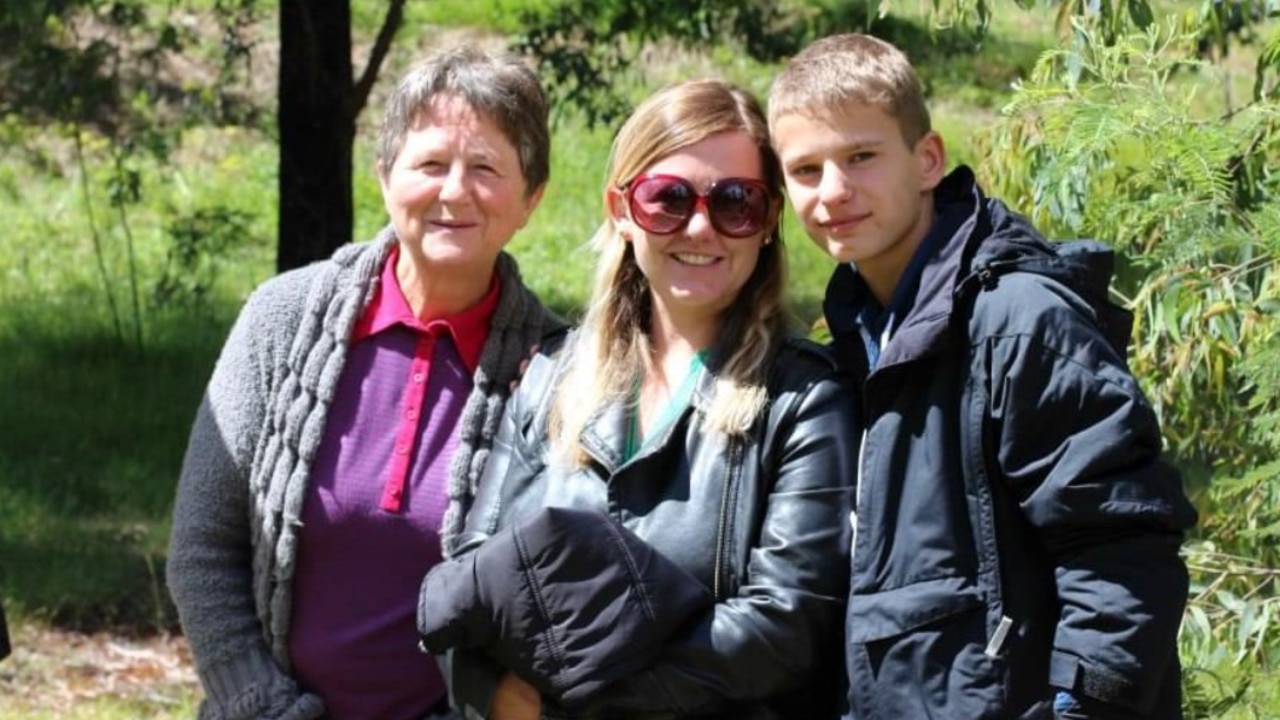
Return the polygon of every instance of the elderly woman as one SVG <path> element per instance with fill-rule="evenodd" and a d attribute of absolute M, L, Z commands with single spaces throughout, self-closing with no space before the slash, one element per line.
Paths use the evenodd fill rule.
<path fill-rule="evenodd" d="M 512 381 L 532 344 L 561 323 L 527 290 L 504 246 L 526 222 L 540 200 L 550 167 L 546 100 L 535 76 L 518 60 L 460 48 L 433 57 L 404 76 L 388 103 L 378 148 L 377 172 L 391 224 L 370 243 L 343 247 L 329 260 L 271 279 L 253 293 L 229 335 L 197 415 L 177 491 L 167 576 L 205 693 L 200 718 L 422 719 L 447 712 L 446 689 L 436 663 L 415 644 L 414 611 L 420 578 L 441 557 L 441 545 L 460 529 Z"/>
<path fill-rule="evenodd" d="M 781 201 L 779 169 L 759 106 L 747 92 L 710 79 L 674 85 L 649 98 L 625 123 L 614 142 L 604 197 L 606 219 L 594 242 L 602 253 L 591 303 L 581 328 L 535 357 L 510 403 L 454 559 L 437 567 L 423 582 L 419 627 L 427 648 L 452 648 L 451 690 L 467 718 L 599 717 L 834 718 L 842 670 L 840 637 L 847 581 L 855 406 L 824 350 L 788 335 L 783 310 L 785 252 L 777 224 Z"/>

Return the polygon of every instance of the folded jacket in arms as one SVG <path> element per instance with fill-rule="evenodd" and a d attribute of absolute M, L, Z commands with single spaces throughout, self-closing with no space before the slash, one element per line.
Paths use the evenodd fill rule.
<path fill-rule="evenodd" d="M 701 582 L 609 517 L 594 511 L 549 508 L 488 538 L 474 553 L 436 566 L 421 584 L 417 625 L 425 649 L 435 654 L 457 648 L 480 648 L 542 692 L 567 707 L 588 702 L 596 692 L 654 662 L 666 643 L 688 618 L 712 606 L 713 596 Z"/>

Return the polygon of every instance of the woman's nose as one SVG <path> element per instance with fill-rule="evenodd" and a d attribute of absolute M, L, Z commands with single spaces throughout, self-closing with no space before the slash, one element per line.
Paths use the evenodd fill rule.
<path fill-rule="evenodd" d="M 714 236 L 716 231 L 710 220 L 710 209 L 705 201 L 699 201 L 695 206 L 694 210 L 685 228 L 685 234 L 692 238 L 708 238 Z"/>
<path fill-rule="evenodd" d="M 453 165 L 443 180 L 439 197 L 443 200 L 457 200 L 465 198 L 468 192 L 468 181 L 465 167 L 458 165 Z"/>

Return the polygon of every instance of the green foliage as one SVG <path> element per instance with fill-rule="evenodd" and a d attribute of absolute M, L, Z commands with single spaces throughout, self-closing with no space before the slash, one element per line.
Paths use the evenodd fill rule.
<path fill-rule="evenodd" d="M 1233 681 L 1211 672 L 1196 667 L 1184 673 L 1182 683 L 1184 720 L 1221 720 L 1231 710 L 1249 702 L 1247 696 L 1252 684 L 1252 677 L 1244 675 Z"/>
<path fill-rule="evenodd" d="M 171 3 L 160 9 L 140 0 L 70 0 L 0 8 L 0 35 L 13 49 L 13 60 L 0 63 L 0 102 L 11 129 L 25 122 L 44 124 L 71 141 L 80 200 L 93 248 L 97 279 L 118 341 L 140 351 L 144 347 L 143 280 L 133 214 L 141 208 L 149 181 L 144 172 L 170 160 L 184 128 L 209 120 L 225 121 L 233 104 L 227 101 L 236 62 L 247 55 L 248 47 L 242 40 L 244 26 L 253 20 L 251 0 L 214 0 L 214 7 L 223 25 L 221 40 L 227 62 L 220 65 L 213 92 L 169 73 L 166 62 L 199 44 L 196 32 L 172 18 Z M 10 137 L 28 144 L 20 149 L 33 156 L 48 151 L 32 138 L 10 132 Z M 110 260 L 116 253 L 124 256 L 123 266 Z"/>
<path fill-rule="evenodd" d="M 1253 429 L 1260 418 L 1274 418 L 1280 410 L 1280 395 L 1261 396 L 1245 360 L 1262 354 L 1274 341 L 1277 317 L 1265 300 L 1275 287 L 1280 216 L 1273 208 L 1280 189 L 1280 177 L 1268 162 L 1280 149 L 1280 109 L 1273 103 L 1255 103 L 1218 117 L 1203 117 L 1204 102 L 1174 75 L 1185 63 L 1193 38 L 1167 29 L 1122 37 L 1109 45 L 1099 41 L 1084 27 L 1076 26 L 1083 51 L 1062 49 L 1046 54 L 1029 80 L 1019 85 L 1006 117 L 987 138 L 984 171 L 997 193 L 1030 210 L 1038 223 L 1057 235 L 1097 235 L 1128 254 L 1130 262 L 1117 288 L 1136 309 L 1134 369 L 1146 382 L 1174 450 L 1184 460 L 1239 469 L 1261 457 L 1267 446 L 1266 436 Z"/>
<path fill-rule="evenodd" d="M 641 0 L 605 0 L 589 3 L 561 0 L 553 4 L 520 13 L 524 31 L 512 41 L 513 50 L 537 57 L 540 73 L 557 105 L 562 103 L 583 113 L 589 124 L 616 124 L 630 108 L 627 91 L 644 80 L 640 51 L 660 40 L 686 48 L 728 43 L 738 46 L 755 59 L 774 59 L 797 49 L 800 38 L 791 29 L 784 5 L 764 0 L 695 0 L 679 3 L 658 3 Z"/>
<path fill-rule="evenodd" d="M 84 162 L 75 161 L 74 134 L 57 125 L 51 132 L 9 115 L 0 125 L 0 214 L 6 221 L 6 241 L 0 248 L 0 458 L 0 596 L 22 614 L 76 628 L 125 628 L 135 632 L 176 627 L 161 575 L 172 491 L 191 418 L 233 313 L 247 289 L 269 275 L 269 226 L 275 181 L 269 141 L 256 132 L 214 128 L 195 130 L 175 137 L 167 163 L 145 153 L 124 157 L 120 168 L 112 157 L 118 146 L 93 131 L 81 132 Z M 146 348 L 122 341 L 109 305 L 114 297 L 132 334 L 130 277 L 138 277 Z M 127 208 L 134 252 L 129 255 L 120 211 Z M 86 218 L 89 207 L 96 215 L 96 237 Z"/>
<path fill-rule="evenodd" d="M 1278 699 L 1275 693 L 1280 665 L 1280 600 L 1276 593 L 1280 572 L 1276 563 L 1275 538 L 1279 499 L 1273 489 L 1280 474 L 1280 464 L 1275 463 L 1238 479 L 1216 481 L 1215 488 L 1222 487 L 1213 504 L 1217 511 L 1207 516 L 1203 534 L 1214 539 L 1190 542 L 1186 553 L 1193 580 L 1188 607 L 1182 626 L 1181 645 L 1184 667 L 1184 704 L 1187 718 L 1270 717 Z M 1223 552 L 1222 547 L 1240 548 L 1235 552 Z"/>
<path fill-rule="evenodd" d="M 167 629 L 175 625 L 159 573 L 163 564 L 167 512 L 187 430 L 226 323 L 198 323 L 172 315 L 155 321 L 147 354 L 120 349 L 108 327 L 76 311 L 92 300 L 84 296 L 78 303 L 56 298 L 50 307 L 6 304 L 0 331 L 0 395 L 0 478 L 0 579 L 7 607 L 77 628 Z"/>
<path fill-rule="evenodd" d="M 236 257 L 230 252 L 252 240 L 252 215 L 247 211 L 219 206 L 213 206 L 178 212 L 166 223 L 165 234 L 170 240 L 164 265 L 152 291 L 153 301 L 159 306 L 183 305 L 199 310 L 207 309 L 210 293 L 222 268 Z"/>
<path fill-rule="evenodd" d="M 552 0 L 521 12 L 523 31 L 512 39 L 513 50 L 533 56 L 561 115 L 580 113 L 590 125 L 616 125 L 640 97 L 653 88 L 666 58 L 674 54 L 708 52 L 727 58 L 745 58 L 768 66 L 798 51 L 812 39 L 835 32 L 863 31 L 885 39 L 906 50 L 917 66 L 928 95 L 961 102 L 995 106 L 1013 80 L 1027 73 L 1049 35 L 1042 29 L 1019 27 L 1019 32 L 990 36 L 985 1 L 954 0 L 934 3 L 932 15 L 886 14 L 892 3 L 867 0 L 791 0 L 787 2 L 708 0 L 679 4 L 624 0 L 589 3 Z M 761 82 L 748 84 L 763 96 L 773 71 L 765 70 Z"/>
<path fill-rule="evenodd" d="M 1214 53 L 1220 58 L 1224 58 L 1230 53 L 1233 42 L 1244 45 L 1254 44 L 1262 39 L 1261 22 L 1269 16 L 1273 17 L 1280 16 L 1280 6 L 1275 5 L 1274 0 L 1230 0 L 1226 2 L 1210 0 L 1202 3 L 1190 13 L 1189 21 L 1197 30 L 1198 51 L 1203 55 Z M 1264 50 L 1262 62 L 1266 63 Z"/>
<path fill-rule="evenodd" d="M 472 0 L 431 0 L 427 2 L 411 2 L 406 8 L 405 27 L 414 32 L 424 24 L 460 28 L 483 28 L 507 35 L 517 34 L 522 30 L 521 17 L 551 4 L 551 0 L 487 0 L 483 3 Z M 352 3 L 353 27 L 371 34 L 379 27 L 385 14 L 385 2 L 381 0 L 364 0 Z"/>

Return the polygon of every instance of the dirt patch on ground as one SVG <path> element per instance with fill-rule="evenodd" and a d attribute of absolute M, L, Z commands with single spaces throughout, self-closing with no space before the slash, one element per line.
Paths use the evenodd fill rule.
<path fill-rule="evenodd" d="M 68 716 L 76 706 L 94 700 L 113 699 L 161 712 L 166 709 L 193 708 L 200 691 L 185 638 L 170 635 L 130 638 L 104 633 L 85 634 L 28 624 L 12 629 L 13 655 L 0 663 L 0 705 L 10 711 L 48 713 L 56 717 Z"/>

